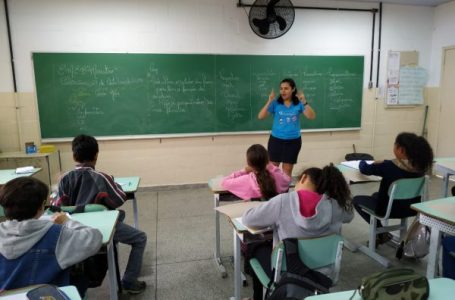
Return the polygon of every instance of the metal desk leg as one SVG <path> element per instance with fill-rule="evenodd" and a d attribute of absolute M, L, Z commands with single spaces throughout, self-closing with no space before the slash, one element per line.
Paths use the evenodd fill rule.
<path fill-rule="evenodd" d="M 443 191 L 442 191 L 444 199 L 446 196 L 447 198 L 448 193 L 449 177 L 451 176 L 447 173 L 446 173 L 443 178 Z"/>
<path fill-rule="evenodd" d="M 435 275 L 437 263 L 438 253 L 439 248 L 441 239 L 441 233 L 438 227 L 437 226 L 433 226 L 432 228 L 431 226 L 430 246 L 428 259 L 427 266 L 427 275 L 426 275 L 428 279 L 433 279 Z"/>
<path fill-rule="evenodd" d="M 135 196 L 135 194 L 133 194 L 133 199 L 132 197 L 133 205 L 134 222 L 134 227 L 137 229 L 139 229 L 138 222 L 138 215 L 137 200 Z"/>
<path fill-rule="evenodd" d="M 46 159 L 48 171 L 49 187 L 52 187 L 51 173 L 50 162 L 49 158 L 50 154 L 49 153 L 46 157 Z"/>
<path fill-rule="evenodd" d="M 110 299 L 113 300 L 117 300 L 118 298 L 117 289 L 118 291 L 117 282 L 116 269 L 116 265 L 114 251 L 114 246 L 112 238 L 111 240 L 107 246 L 108 256 L 108 271 L 109 281 Z"/>
<path fill-rule="evenodd" d="M 241 261 L 240 244 L 240 238 L 237 233 L 235 229 L 233 229 L 234 251 L 234 297 L 230 299 L 240 300 L 241 284 L 242 284 L 241 273 L 241 264 L 240 259 Z"/>
<path fill-rule="evenodd" d="M 227 274 L 226 270 L 221 261 L 220 254 L 220 223 L 219 218 L 220 220 L 220 216 L 219 211 L 215 210 L 215 251 L 214 256 L 215 262 L 218 268 L 221 273 L 222 278 L 226 278 Z M 215 192 L 214 197 L 214 206 L 216 209 L 219 205 L 219 194 Z"/>

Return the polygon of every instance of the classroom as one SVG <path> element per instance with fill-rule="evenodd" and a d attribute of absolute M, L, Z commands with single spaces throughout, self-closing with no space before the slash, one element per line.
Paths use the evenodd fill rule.
<path fill-rule="evenodd" d="M 338 125 L 318 128 L 302 128 L 302 149 L 292 174 L 295 178 L 303 169 L 314 166 L 321 167 L 331 162 L 338 165 L 350 152 L 370 153 L 377 161 L 393 157 L 392 146 L 398 133 L 405 131 L 425 136 L 433 149 L 435 158 L 455 157 L 455 142 L 451 128 L 455 105 L 453 98 L 455 74 L 455 1 L 432 0 L 348 1 L 326 0 L 293 0 L 295 18 L 288 32 L 275 39 L 264 39 L 254 33 L 249 23 L 248 12 L 255 1 L 207 0 L 93 0 L 89 1 L 35 0 L 4 0 L 0 5 L 0 153 L 25 152 L 25 144 L 32 141 L 38 148 L 43 144 L 53 144 L 58 151 L 58 166 L 42 170 L 36 177 L 54 187 L 62 174 L 74 168 L 71 140 L 76 135 L 54 134 L 64 122 L 77 123 L 78 119 L 68 120 L 61 112 L 71 106 L 71 99 L 51 96 L 52 100 L 63 102 L 64 108 L 54 107 L 39 90 L 50 76 L 39 63 L 46 52 L 53 58 L 60 54 L 69 54 L 69 58 L 82 61 L 85 53 L 92 59 L 117 53 L 126 63 L 131 56 L 138 57 L 132 70 L 140 70 L 142 61 L 153 58 L 167 66 L 173 64 L 172 59 L 183 60 L 175 66 L 176 72 L 191 72 L 188 81 L 199 79 L 199 73 L 212 68 L 212 59 L 218 67 L 241 66 L 246 61 L 267 71 L 278 72 L 302 57 L 316 64 L 315 70 L 332 70 L 318 62 L 326 57 L 339 61 L 347 57 L 361 57 L 362 65 L 354 71 L 359 76 L 359 86 L 352 88 L 346 83 L 340 87 L 355 98 L 357 126 Z M 210 179 L 245 167 L 245 151 L 252 143 L 267 146 L 271 126 L 254 125 L 249 129 L 230 129 L 232 118 L 224 129 L 204 130 L 204 116 L 199 116 L 197 109 L 180 120 L 177 112 L 166 120 L 166 91 L 150 96 L 163 106 L 152 113 L 142 111 L 141 106 L 134 106 L 134 98 L 142 92 L 131 87 L 116 103 L 112 93 L 112 106 L 105 104 L 102 112 L 85 110 L 86 114 L 103 114 L 120 124 L 131 125 L 132 130 L 116 133 L 112 124 L 95 124 L 96 129 L 113 134 L 97 134 L 88 125 L 80 126 L 82 133 L 96 136 L 100 149 L 96 168 L 116 177 L 139 176 L 140 182 L 137 197 L 139 227 L 147 233 L 148 241 L 142 272 L 147 284 L 146 293 L 136 296 L 120 295 L 121 299 L 224 299 L 234 294 L 232 255 L 232 226 L 221 216 L 221 256 L 227 268 L 228 278 L 220 277 L 213 260 L 214 229 L 213 194 L 206 185 Z M 402 55 L 397 67 L 417 67 L 425 74 L 421 100 L 417 103 L 393 103 L 392 62 L 397 53 Z M 380 271 L 385 269 L 365 255 L 344 250 L 340 282 L 335 291 L 355 289 L 368 269 L 352 276 L 355 266 L 367 265 L 369 270 Z M 257 98 L 248 112 L 255 117 L 271 90 L 279 91 L 279 80 L 271 87 L 240 83 L 232 73 L 217 70 L 215 89 L 220 93 L 220 86 L 234 84 L 240 95 L 251 90 Z M 358 215 L 342 231 L 356 243 L 368 240 L 368 227 Z M 138 118 L 148 115 L 152 127 L 155 118 L 163 132 L 142 133 Z M 328 114 L 347 123 L 349 110 L 335 112 L 321 105 L 319 119 Z M 351 186 L 352 195 L 377 191 L 377 182 Z M 180 107 L 216 102 L 207 95 L 182 100 Z M 441 177 L 431 176 L 430 199 L 440 198 Z M 109 298 L 108 283 L 88 293 L 88 298 Z M 394 266 L 408 266 L 425 273 L 426 259 L 416 262 L 392 262 Z M 126 211 L 126 223 L 133 223 L 133 208 L 130 202 L 121 207 Z M 120 246 L 120 268 L 124 267 L 129 249 Z M 251 297 L 252 291 L 250 281 L 248 286 L 240 288 L 242 297 Z M 134 115 L 126 116 L 115 107 L 130 107 Z M 308 87 L 307 101 L 312 105 L 318 100 Z M 383 254 L 393 258 L 393 250 L 386 249 Z M 165 124 L 182 131 L 167 131 Z M 62 84 L 63 96 L 69 86 Z M 228 90 L 229 95 L 236 95 L 236 90 Z M 120 81 L 111 83 L 121 88 Z"/>

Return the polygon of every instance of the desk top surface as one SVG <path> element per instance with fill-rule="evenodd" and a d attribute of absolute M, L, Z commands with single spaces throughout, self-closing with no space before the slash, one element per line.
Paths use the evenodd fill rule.
<path fill-rule="evenodd" d="M 411 205 L 411 208 L 417 211 L 434 218 L 439 220 L 450 224 L 455 225 L 455 197 L 448 197 L 446 198 L 436 199 L 414 204 Z"/>
<path fill-rule="evenodd" d="M 430 288 L 430 294 L 428 300 L 452 300 L 455 292 L 455 280 L 450 279 L 446 278 L 437 278 L 429 280 Z M 305 298 L 307 300 L 331 300 L 350 299 L 354 292 L 354 290 L 349 291 L 339 292 L 333 293 L 313 296 Z M 361 296 L 356 291 L 356 295 L 351 299 L 356 300 L 362 300 Z"/>
<path fill-rule="evenodd" d="M 132 177 L 118 177 L 114 178 L 114 181 L 119 184 L 121 185 L 123 191 L 127 193 L 133 193 L 137 191 L 140 181 L 140 177 L 134 176 Z"/>
<path fill-rule="evenodd" d="M 221 183 L 224 177 L 225 176 L 219 175 L 218 176 L 213 178 L 208 181 L 208 185 L 212 192 L 215 193 L 230 193 L 226 189 L 221 186 Z M 297 183 L 293 180 L 290 184 L 289 187 L 291 188 L 295 187 L 295 183 Z"/>
<path fill-rule="evenodd" d="M 115 210 L 109 210 L 107 211 L 92 212 L 84 213 L 80 213 L 71 215 L 71 218 L 83 224 L 100 230 L 103 236 L 103 244 L 107 244 L 112 238 L 119 214 L 119 211 Z"/>
<path fill-rule="evenodd" d="M 29 299 L 26 297 L 26 293 L 33 288 L 37 287 L 40 285 L 36 285 L 36 286 L 18 289 L 16 290 L 11 290 L 4 293 L 0 294 L 0 299 L 3 300 L 14 300 L 25 299 L 23 300 Z M 80 296 L 75 286 L 66 286 L 62 287 L 58 288 L 63 291 L 71 300 L 81 300 Z"/>
<path fill-rule="evenodd" d="M 455 157 L 448 157 L 444 158 L 436 158 L 434 167 L 436 171 L 443 171 L 453 173 L 455 173 Z"/>
<path fill-rule="evenodd" d="M 6 169 L 0 170 L 0 185 L 6 184 L 9 181 L 16 178 L 21 177 L 31 176 L 35 174 L 40 171 L 41 171 L 41 168 L 34 168 L 33 171 L 26 173 L 17 174 L 16 171 L 16 169 Z"/>
<path fill-rule="evenodd" d="M 5 153 L 0 153 L 0 159 L 3 158 L 28 158 L 45 157 L 50 155 L 54 153 L 55 152 L 51 152 L 41 153 L 39 152 L 35 153 L 30 153 L 28 154 L 24 152 L 3 152 Z"/>

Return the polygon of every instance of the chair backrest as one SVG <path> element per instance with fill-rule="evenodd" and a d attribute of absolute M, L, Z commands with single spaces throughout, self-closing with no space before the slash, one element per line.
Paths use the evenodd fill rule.
<path fill-rule="evenodd" d="M 428 180 L 428 176 L 421 176 L 423 177 L 399 179 L 393 182 L 389 188 L 389 201 L 386 213 L 384 218 L 388 218 L 392 209 L 393 201 L 398 200 L 410 199 L 415 198 L 420 196 L 422 201 L 426 200 Z"/>
<path fill-rule="evenodd" d="M 335 284 L 338 280 L 341 264 L 341 260 L 343 244 L 343 238 L 337 234 L 330 235 L 316 238 L 302 238 L 298 240 L 299 257 L 309 268 L 314 270 L 324 268 L 330 268 L 331 274 L 329 276 Z M 281 241 L 274 249 L 272 253 L 272 266 L 276 266 L 276 262 L 281 260 L 281 270 L 282 272 L 286 271 L 286 258 L 283 251 L 284 246 Z M 280 260 L 279 254 L 281 258 Z"/>

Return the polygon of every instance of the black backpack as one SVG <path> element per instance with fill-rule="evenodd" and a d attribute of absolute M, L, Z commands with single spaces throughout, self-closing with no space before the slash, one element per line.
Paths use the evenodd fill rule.
<path fill-rule="evenodd" d="M 298 242 L 296 238 L 283 239 L 286 262 L 286 267 L 287 271 L 282 273 L 278 282 L 274 282 L 272 281 L 267 290 L 266 299 L 269 300 L 279 300 L 286 299 L 291 300 L 296 299 L 303 299 L 311 295 L 328 293 L 330 288 L 333 284 L 331 279 L 325 275 L 309 268 L 301 261 L 298 252 Z"/>

